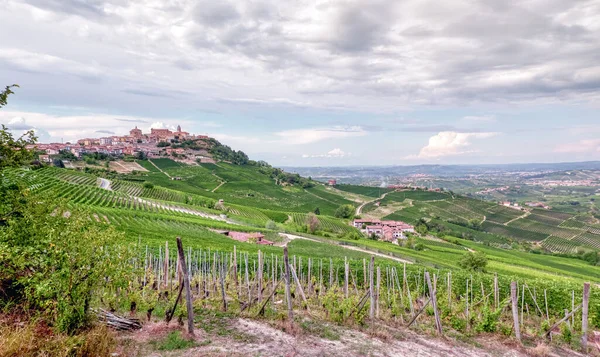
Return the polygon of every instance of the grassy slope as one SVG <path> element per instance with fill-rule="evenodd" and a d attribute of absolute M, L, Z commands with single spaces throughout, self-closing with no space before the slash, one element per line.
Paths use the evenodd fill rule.
<path fill-rule="evenodd" d="M 250 223 L 242 226 L 232 226 L 224 223 L 187 214 L 154 210 L 126 203 L 108 205 L 103 201 L 97 198 L 99 194 L 127 196 L 122 193 L 102 190 L 95 187 L 95 177 L 65 170 L 47 169 L 14 176 L 28 183 L 48 182 L 67 199 L 76 204 L 87 205 L 101 220 L 105 218 L 119 230 L 125 232 L 127 240 L 140 243 L 154 249 L 164 245 L 165 240 L 173 240 L 177 236 L 181 236 L 190 248 L 231 251 L 234 245 L 244 251 L 255 252 L 259 249 L 267 253 L 281 253 L 281 248 L 239 243 L 211 231 L 206 228 L 234 229 L 244 231 L 267 231 Z M 387 243 L 362 239 L 343 243 L 364 246 L 385 253 L 389 252 L 427 266 L 456 269 L 457 263 L 466 251 L 465 247 L 486 252 L 491 262 L 488 270 L 498 273 L 530 279 L 544 277 L 569 276 L 576 280 L 600 281 L 600 268 L 590 266 L 580 260 L 510 251 L 485 246 L 471 241 L 461 240 L 459 245 L 421 240 L 427 249 L 420 251 L 400 247 Z M 295 195 L 287 196 L 286 188 L 278 187 L 259 176 L 252 180 L 256 173 L 250 169 L 225 166 L 219 170 L 220 175 L 229 173 L 228 178 L 240 184 L 247 183 L 268 187 L 274 200 L 290 199 L 297 208 L 308 201 L 312 204 L 332 201 L 338 203 L 344 200 L 334 196 L 333 192 L 321 186 L 311 189 L 311 195 L 300 189 L 303 194 L 295 201 Z M 356 258 L 365 257 L 363 253 L 349 251 L 335 245 L 302 241 L 294 241 L 289 244 L 292 254 L 340 260 L 345 256 Z M 386 199 L 402 200 L 409 199 L 417 204 L 430 204 L 441 199 L 453 199 L 447 194 L 422 192 L 397 192 L 388 194 Z M 244 198 L 239 201 L 256 205 L 254 198 Z M 558 220 L 555 215 L 544 212 L 539 212 L 553 217 L 538 220 Z M 463 200 L 454 202 L 462 208 L 470 202 Z M 185 170 L 205 170 L 206 167 L 184 167 Z M 239 208 L 252 212 L 253 208 L 241 205 Z M 473 231 L 482 236 L 496 237 L 483 232 Z M 333 218 L 321 217 L 326 221 L 337 221 Z M 285 215 L 275 210 L 269 214 Z M 497 207 L 478 203 L 482 207 Z M 82 196 L 82 192 L 92 192 L 86 196 Z M 153 173 L 163 175 L 155 169 Z M 178 183 L 168 179 L 167 183 Z"/>
<path fill-rule="evenodd" d="M 158 166 L 172 176 L 178 176 L 182 178 L 179 182 L 171 180 L 155 169 L 148 175 L 147 179 L 157 185 L 192 193 L 215 199 L 223 199 L 227 202 L 264 209 L 284 211 L 305 212 L 312 212 L 318 207 L 322 214 L 333 215 L 336 209 L 343 204 L 353 204 L 353 202 L 328 191 L 321 185 L 305 190 L 300 187 L 292 186 L 280 186 L 267 176 L 259 172 L 257 167 L 251 166 L 238 166 L 225 163 L 213 164 L 203 164 L 199 166 L 177 166 L 163 162 Z M 222 179 L 226 182 L 214 192 L 210 191 L 219 185 Z M 145 162 L 144 167 L 153 166 Z"/>

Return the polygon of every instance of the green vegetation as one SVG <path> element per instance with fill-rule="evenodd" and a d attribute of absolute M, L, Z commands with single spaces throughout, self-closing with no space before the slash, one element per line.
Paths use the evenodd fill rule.
<path fill-rule="evenodd" d="M 485 272 L 485 268 L 488 262 L 487 258 L 484 253 L 480 252 L 467 252 L 461 259 L 458 264 L 462 268 L 471 271 L 481 272 Z"/>
<path fill-rule="evenodd" d="M 156 349 L 160 351 L 170 351 L 182 349 L 187 349 L 193 347 L 197 345 L 195 341 L 188 339 L 182 338 L 180 331 L 172 331 L 162 340 L 158 341 L 154 341 L 153 344 Z"/>

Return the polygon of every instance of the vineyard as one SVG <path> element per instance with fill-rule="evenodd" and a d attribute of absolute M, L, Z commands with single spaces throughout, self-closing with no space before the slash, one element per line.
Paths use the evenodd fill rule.
<path fill-rule="evenodd" d="M 122 295 L 112 291 L 115 306 L 131 307 L 134 300 L 138 310 L 128 313 L 151 314 L 159 307 L 158 311 L 166 310 L 166 319 L 170 319 L 168 304 L 160 301 L 160 296 L 173 296 L 179 288 L 186 287 L 188 302 L 187 313 L 189 317 L 196 312 L 191 306 L 202 304 L 203 308 L 248 318 L 285 319 L 291 322 L 317 318 L 341 325 L 383 326 L 429 328 L 439 335 L 503 333 L 518 340 L 527 339 L 529 344 L 551 333 L 556 337 L 565 331 L 548 329 L 552 324 L 561 322 L 566 310 L 570 333 L 579 337 L 588 333 L 587 321 L 592 317 L 592 327 L 597 327 L 594 318 L 599 312 L 598 305 L 590 302 L 600 298 L 599 290 L 593 288 L 588 296 L 580 291 L 589 289 L 589 285 L 538 279 L 523 279 L 509 275 L 496 275 L 441 269 L 429 269 L 409 264 L 394 264 L 357 253 L 349 253 L 342 259 L 330 259 L 315 255 L 298 255 L 297 250 L 313 253 L 320 253 L 319 243 L 295 242 L 282 253 L 265 250 L 248 252 L 245 246 L 234 250 L 200 249 L 187 245 L 188 239 L 182 239 L 184 246 L 179 249 L 182 254 L 172 254 L 175 245 L 172 239 L 155 248 L 142 247 L 133 262 L 139 271 Z M 185 317 L 187 308 L 181 307 L 178 314 Z M 330 252 L 340 254 L 345 253 L 336 247 Z M 445 249 L 445 243 L 436 242 L 435 246 Z M 179 278 L 185 273 L 189 280 Z M 583 305 L 585 313 L 578 311 Z"/>

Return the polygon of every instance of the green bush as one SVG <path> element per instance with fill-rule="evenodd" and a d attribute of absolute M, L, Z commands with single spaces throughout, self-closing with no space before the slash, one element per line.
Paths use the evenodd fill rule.
<path fill-rule="evenodd" d="M 355 211 L 355 207 L 349 204 L 345 204 L 338 207 L 334 214 L 336 216 L 334 217 L 348 219 L 352 217 L 354 215 Z"/>
<path fill-rule="evenodd" d="M 124 239 L 124 235 L 105 225 L 91 222 L 89 213 L 71 208 L 67 209 L 58 203 L 54 197 L 29 196 L 23 191 L 12 186 L 0 193 L 0 209 L 3 217 L 8 217 L 0 228 L 0 307 L 5 304 L 19 305 L 24 309 L 40 312 L 57 331 L 71 333 L 75 332 L 87 324 L 90 304 L 100 286 L 110 287 L 127 286 L 128 276 L 133 271 L 129 265 L 129 252 L 116 244 Z"/>
<path fill-rule="evenodd" d="M 458 264 L 462 268 L 471 271 L 481 272 L 485 272 L 485 267 L 487 266 L 488 260 L 486 256 L 483 252 L 467 252 L 461 259 Z"/>

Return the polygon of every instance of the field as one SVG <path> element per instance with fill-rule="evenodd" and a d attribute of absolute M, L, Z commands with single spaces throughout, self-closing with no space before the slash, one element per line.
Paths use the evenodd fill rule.
<path fill-rule="evenodd" d="M 461 235 L 484 243 L 496 245 L 505 245 L 511 241 L 524 242 L 543 242 L 540 247 L 550 252 L 563 254 L 574 253 L 592 249 L 598 249 L 600 237 L 600 226 L 596 224 L 595 218 L 585 214 L 579 215 L 549 210 L 535 209 L 521 210 L 511 208 L 488 202 L 461 196 L 452 196 L 445 193 L 422 191 L 402 191 L 388 194 L 382 203 L 389 205 L 410 200 L 410 205 L 381 218 L 405 221 L 412 224 L 416 224 L 422 219 L 443 226 L 452 231 L 454 235 Z"/>
<path fill-rule="evenodd" d="M 211 230 L 232 230 L 265 233 L 275 241 L 280 241 L 275 232 L 264 227 L 270 219 L 278 224 L 278 230 L 294 231 L 306 224 L 308 207 L 319 207 L 321 211 L 316 239 L 322 240 L 321 244 L 296 241 L 290 242 L 290 247 L 298 250 L 295 254 L 335 258 L 336 262 L 344 256 L 366 255 L 339 246 L 352 245 L 434 268 L 457 269 L 457 263 L 465 253 L 467 248 L 486 251 L 494 271 L 504 274 L 517 275 L 532 279 L 537 276 L 600 279 L 600 271 L 579 260 L 559 257 L 543 256 L 514 251 L 507 251 L 497 247 L 510 248 L 510 241 L 540 242 L 540 246 L 549 251 L 560 253 L 572 253 L 582 249 L 598 249 L 600 245 L 600 234 L 593 233 L 595 228 L 583 218 L 559 212 L 535 211 L 527 216 L 522 212 L 490 203 L 440 192 L 416 191 L 390 192 L 383 201 L 391 204 L 402 202 L 406 207 L 385 217 L 415 224 L 424 217 L 429 223 L 447 226 L 446 242 L 418 239 L 425 249 L 421 251 L 366 239 L 344 240 L 342 235 L 355 231 L 347 222 L 323 213 L 330 207 L 329 212 L 339 205 L 350 201 L 321 185 L 308 189 L 278 186 L 252 168 L 242 168 L 227 164 L 191 166 L 158 161 L 157 166 L 172 173 L 178 172 L 182 180 L 171 180 L 153 166 L 148 166 L 149 173 L 142 180 L 155 183 L 153 188 L 146 187 L 136 175 L 136 181 L 112 180 L 110 190 L 99 189 L 97 177 L 72 170 L 49 168 L 33 171 L 10 170 L 7 175 L 26 183 L 37 192 L 55 193 L 70 204 L 89 208 L 92 221 L 111 225 L 125 233 L 128 240 L 155 249 L 174 236 L 184 237 L 192 249 L 214 249 L 229 251 L 238 246 L 249 252 L 281 253 L 281 247 L 264 247 L 236 242 Z M 215 192 L 210 194 L 193 182 L 192 177 L 212 184 L 225 180 L 225 184 Z M 512 222 L 506 225 L 486 218 L 503 216 Z M 226 211 L 214 207 L 218 198 L 224 198 Z M 467 222 L 481 223 L 481 228 L 476 230 L 466 226 Z M 356 192 L 366 197 L 370 192 L 352 188 Z M 160 186 L 158 182 L 165 182 L 169 187 Z M 183 192 L 180 187 L 193 188 Z M 219 218 L 225 212 L 227 219 Z"/>
<path fill-rule="evenodd" d="M 138 276 L 118 289 L 108 288 L 102 293 L 111 308 L 123 314 L 132 314 L 132 301 L 140 311 L 152 308 L 156 318 L 163 319 L 169 303 L 159 295 L 165 293 L 176 294 L 178 268 L 175 259 L 175 237 L 181 238 L 192 285 L 193 304 L 213 313 L 220 310 L 244 316 L 257 316 L 260 310 L 252 295 L 266 303 L 264 321 L 285 320 L 285 304 L 269 302 L 282 300 L 283 286 L 276 286 L 282 281 L 284 245 L 288 252 L 294 283 L 292 289 L 293 310 L 301 316 L 305 308 L 323 320 L 339 324 L 350 323 L 368 327 L 367 308 L 352 318 L 352 310 L 369 291 L 368 263 L 374 255 L 374 271 L 380 291 L 373 303 L 377 305 L 378 324 L 394 323 L 400 319 L 407 321 L 428 291 L 425 277 L 432 273 L 438 288 L 439 305 L 445 312 L 442 321 L 449 334 L 464 331 L 471 335 L 481 333 L 478 329 L 486 320 L 486 314 L 507 298 L 511 281 L 548 296 L 547 310 L 551 322 L 560 319 L 571 305 L 571 291 L 580 291 L 583 282 L 600 282 L 600 267 L 572 257 L 537 254 L 515 249 L 514 241 L 526 242 L 537 248 L 566 255 L 600 248 L 600 238 L 595 223 L 583 217 L 543 211 L 524 212 L 441 192 L 415 191 L 389 192 L 381 204 L 402 208 L 383 218 L 447 228 L 430 234 L 412 235 L 397 245 L 364 237 L 345 220 L 330 215 L 334 207 L 351 202 L 336 190 L 320 185 L 307 189 L 291 186 L 277 186 L 252 168 L 232 167 L 228 164 L 187 166 L 159 160 L 157 166 L 182 180 L 172 180 L 155 167 L 144 176 L 134 175 L 111 180 L 71 170 L 54 168 L 5 171 L 3 178 L 22 182 L 33 192 L 50 195 L 64 201 L 67 212 L 83 207 L 91 225 L 113 227 L 133 253 L 131 260 Z M 222 234 L 229 231 L 260 232 L 276 245 L 268 246 L 236 241 Z M 467 271 L 461 263 L 470 252 L 485 253 L 487 265 L 484 272 Z M 308 217 L 314 214 L 308 207 L 319 207 L 318 225 L 312 234 L 306 234 Z M 523 318 L 527 330 L 540 330 L 541 319 L 534 313 Z M 500 309 L 498 320 L 503 329 L 509 328 L 510 311 Z M 592 293 L 591 314 L 600 314 L 597 302 L 600 295 L 595 288 Z M 462 318 L 465 309 L 464 286 L 473 289 L 468 295 L 470 319 Z M 520 303 L 530 309 L 541 300 L 527 294 Z M 432 324 L 431 311 L 419 318 L 419 329 Z M 490 297 L 495 274 L 498 278 L 498 303 Z M 213 193 L 200 186 L 204 184 L 226 182 Z M 470 331 L 456 325 L 462 320 L 471 325 Z M 370 192 L 353 189 L 353 193 L 367 197 Z M 267 298 L 272 289 L 276 294 L 275 299 Z M 105 306 L 103 302 L 94 301 L 92 306 Z"/>
<path fill-rule="evenodd" d="M 393 189 L 386 188 L 365 186 L 351 185 L 347 185 L 336 185 L 335 188 L 342 191 L 353 193 L 373 198 L 378 198 L 384 194 L 393 191 Z"/>

